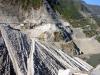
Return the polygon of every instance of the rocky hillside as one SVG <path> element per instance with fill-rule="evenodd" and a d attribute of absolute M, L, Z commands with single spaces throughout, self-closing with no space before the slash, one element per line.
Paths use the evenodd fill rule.
<path fill-rule="evenodd" d="M 73 74 L 75 73 L 79 73 L 81 74 L 83 72 L 87 73 L 91 71 L 94 68 L 82 60 L 76 57 L 76 58 L 70 56 L 64 53 L 63 51 L 56 47 L 56 45 L 46 41 L 45 42 L 32 37 L 29 38 L 27 35 L 22 32 L 7 25 L 3 24 L 0 26 L 1 34 L 1 41 L 3 42 L 0 42 L 0 53 L 4 53 L 2 54 L 0 54 L 0 74 L 3 75 L 58 75 L 59 70 L 70 69 L 71 69 Z"/>
<path fill-rule="evenodd" d="M 98 5 L 89 5 L 87 6 L 91 9 L 91 13 L 95 16 L 100 17 L 100 6 Z"/>
<path fill-rule="evenodd" d="M 89 5 L 84 2 L 85 1 L 79 0 L 55 0 L 57 1 L 52 0 L 48 0 L 49 3 L 53 9 L 53 10 L 57 12 L 58 14 L 59 15 L 64 19 L 68 21 L 72 26 L 78 28 L 78 27 L 82 28 L 84 33 L 85 33 L 87 37 L 92 37 L 96 35 L 98 35 L 99 31 L 99 27 L 100 29 L 99 24 L 100 24 L 99 20 L 99 16 L 98 13 L 99 15 L 99 10 L 96 9 L 99 9 L 99 6 L 94 6 L 93 8 L 93 5 Z M 96 11 L 98 12 L 95 12 Z"/>
<path fill-rule="evenodd" d="M 75 56 L 82 56 L 84 53 L 80 48 L 79 44 L 76 44 L 75 40 L 73 36 L 73 34 L 78 32 L 74 32 L 74 28 L 78 28 L 83 29 L 82 33 L 85 37 L 84 33 L 90 37 L 97 36 L 99 26 L 95 19 L 90 10 L 91 9 L 87 4 L 82 1 L 78 0 L 0 0 L 0 75 L 58 75 L 60 71 L 64 71 L 71 70 L 71 73 L 76 75 L 79 74 L 91 74 L 94 68 L 90 65 L 81 59 Z"/>

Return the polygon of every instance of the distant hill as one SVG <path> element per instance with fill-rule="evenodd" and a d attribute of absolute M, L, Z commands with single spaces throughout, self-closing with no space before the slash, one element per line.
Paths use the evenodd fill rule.
<path fill-rule="evenodd" d="M 100 6 L 96 5 L 89 5 L 87 6 L 91 9 L 91 13 L 96 16 L 99 17 L 100 17 Z"/>

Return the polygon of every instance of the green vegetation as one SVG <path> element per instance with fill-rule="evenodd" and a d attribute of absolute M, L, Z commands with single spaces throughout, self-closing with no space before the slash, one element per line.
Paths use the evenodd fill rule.
<path fill-rule="evenodd" d="M 87 19 L 83 18 L 79 18 L 81 19 L 73 19 L 69 22 L 71 23 L 73 27 L 78 28 L 76 27 L 81 27 L 82 28 L 88 25 L 90 25 L 90 24 Z"/>
<path fill-rule="evenodd" d="M 87 63 L 88 63 L 94 67 L 96 67 L 99 63 L 100 65 L 100 54 L 92 54 L 94 55 L 90 55 L 89 58 L 86 58 Z"/>
<path fill-rule="evenodd" d="M 38 9 L 42 4 L 42 0 L 32 0 L 32 5 L 34 9 Z"/>
<path fill-rule="evenodd" d="M 87 37 L 91 37 L 97 34 L 96 30 L 98 26 L 96 24 L 92 24 L 90 20 L 92 19 L 90 18 L 86 18 L 81 15 L 79 11 L 80 10 L 80 6 L 79 1 L 69 0 L 60 0 L 57 2 L 53 0 L 48 0 L 49 4 L 51 5 L 54 10 L 55 11 L 59 12 L 62 17 L 68 21 L 69 21 L 72 26 L 76 28 L 79 27 L 81 27 L 82 28 L 84 33 L 85 33 Z M 87 8 L 86 10 L 88 11 Z"/>
<path fill-rule="evenodd" d="M 58 2 L 54 2 L 54 0 L 48 0 L 49 3 L 55 11 L 57 11 L 61 14 L 63 18 L 67 20 L 71 23 L 73 27 L 83 27 L 87 25 L 90 25 L 89 20 L 85 18 L 80 14 L 79 9 L 80 11 L 80 6 L 79 2 L 74 2 L 74 0 L 59 0 Z"/>
<path fill-rule="evenodd" d="M 99 27 L 100 27 L 100 17 L 94 17 Z"/>
<path fill-rule="evenodd" d="M 54 10 L 59 12 L 62 16 L 64 18 L 68 20 L 71 19 L 76 19 L 80 18 L 81 15 L 80 14 L 78 11 L 78 10 L 75 6 L 73 0 L 59 0 L 59 2 L 55 2 L 54 0 L 48 0 L 48 1 Z"/>
<path fill-rule="evenodd" d="M 97 41 L 100 42 L 100 36 L 97 35 L 96 38 Z"/>
<path fill-rule="evenodd" d="M 22 7 L 22 8 L 26 10 L 29 6 L 30 4 L 30 0 L 18 0 L 18 1 Z"/>
<path fill-rule="evenodd" d="M 10 2 L 13 4 L 18 4 L 25 10 L 30 9 L 28 8 L 33 7 L 35 9 L 39 8 L 42 4 L 42 0 L 11 0 Z"/>
<path fill-rule="evenodd" d="M 95 30 L 91 30 L 85 31 L 86 30 L 82 31 L 85 33 L 87 37 L 94 37 L 92 36 L 96 35 L 97 32 Z"/>
<path fill-rule="evenodd" d="M 88 37 L 93 37 L 93 36 L 98 34 L 97 30 L 96 32 L 97 26 L 93 24 L 89 24 L 91 25 L 88 25 L 84 27 L 83 26 L 83 31 L 86 35 Z"/>

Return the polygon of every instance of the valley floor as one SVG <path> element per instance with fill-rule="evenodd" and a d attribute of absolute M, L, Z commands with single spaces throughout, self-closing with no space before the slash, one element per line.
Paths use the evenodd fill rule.
<path fill-rule="evenodd" d="M 73 40 L 81 50 L 82 52 L 83 50 L 84 54 L 99 54 L 100 52 L 100 43 L 96 40 L 93 38 L 87 38 L 83 32 L 82 33 L 82 29 L 78 28 L 74 28 L 73 31 Z"/>
<path fill-rule="evenodd" d="M 72 38 L 73 36 L 73 40 L 80 49 L 84 54 L 81 56 L 80 57 L 85 60 L 90 64 L 95 67 L 96 66 L 99 64 L 100 64 L 100 58 L 99 60 L 100 56 L 100 44 L 96 39 L 92 37 L 93 38 L 87 38 L 83 32 L 82 29 L 78 28 L 73 28 L 73 33 L 74 31 Z"/>

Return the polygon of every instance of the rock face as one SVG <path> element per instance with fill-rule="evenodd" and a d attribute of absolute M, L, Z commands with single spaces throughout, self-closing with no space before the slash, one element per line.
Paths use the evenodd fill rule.
<path fill-rule="evenodd" d="M 17 74 L 18 75 L 23 75 L 20 73 L 22 72 L 24 75 L 28 74 L 27 73 L 27 68 L 26 70 L 27 67 L 26 62 L 27 64 L 27 59 L 29 54 L 30 46 L 26 36 L 23 34 L 19 32 L 21 31 L 15 30 L 12 28 L 8 26 L 9 27 L 4 26 L 2 27 L 1 25 L 1 30 L 2 36 L 6 45 L 7 48 L 6 51 L 3 52 L 7 52 L 5 55 L 9 56 L 12 61 L 12 62 L 14 66 L 15 72 L 16 70 Z M 20 70 L 21 71 L 21 72 L 17 72 L 18 71 Z M 8 58 L 7 60 L 9 61 Z M 6 60 L 5 58 L 4 60 Z"/>
<path fill-rule="evenodd" d="M 87 64 L 86 65 L 81 63 L 77 61 L 73 58 L 67 55 L 56 47 L 56 46 L 49 43 L 38 41 L 40 40 L 34 40 L 34 38 L 28 38 L 25 34 L 18 30 L 14 29 L 9 26 L 2 25 L 1 27 L 0 25 L 1 35 L 2 33 L 2 38 L 0 40 L 2 41 L 0 45 L 0 74 L 3 75 L 58 75 L 58 71 L 61 69 L 67 69 L 69 68 L 76 72 L 82 72 L 82 71 L 86 72 L 90 71 L 93 67 Z M 30 42 L 30 39 L 32 40 L 32 42 Z M 4 38 L 4 42 L 3 40 Z"/>
<path fill-rule="evenodd" d="M 59 17 L 56 12 L 52 9 L 47 0 L 44 0 L 44 5 L 39 8 L 41 9 L 37 10 L 32 9 L 26 12 L 21 12 L 20 8 L 15 5 L 10 5 L 9 2 L 10 1 L 2 0 L 0 2 L 0 8 L 2 8 L 2 9 L 0 12 L 4 18 L 5 16 L 5 21 L 3 22 L 8 22 L 10 23 L 10 25 L 0 24 L 0 64 L 0 75 L 58 75 L 58 71 L 61 69 L 70 69 L 76 72 L 89 72 L 93 67 L 88 64 L 85 64 L 81 63 L 75 59 L 66 54 L 55 45 L 54 43 L 50 43 L 51 39 L 52 41 L 53 42 L 58 42 L 62 40 L 66 43 L 72 41 L 71 46 L 66 44 L 62 45 L 63 48 L 67 49 L 67 47 L 70 51 L 70 46 L 77 54 L 81 53 L 77 50 L 79 50 L 72 40 L 71 33 L 72 35 L 72 32 L 70 28 L 66 23 L 62 24 L 62 21 L 60 21 Z M 12 24 L 11 26 L 11 23 L 14 22 L 20 22 L 17 20 L 15 20 L 12 17 L 12 12 L 15 17 L 16 18 L 21 19 L 22 25 L 22 26 L 26 26 L 26 29 L 30 30 L 33 29 L 30 34 L 33 36 L 31 37 L 27 36 L 25 33 L 25 31 L 23 32 L 19 30 Z M 37 41 L 39 35 L 43 39 L 47 38 L 45 42 L 38 40 Z M 7 3 L 8 1 L 8 5 L 2 5 L 6 3 Z M 16 28 L 16 29 L 15 29 L 11 27 L 12 25 Z M 6 11 L 8 10 L 11 10 L 10 12 Z M 10 21 L 9 19 L 13 19 L 13 20 Z M 16 9 L 12 10 L 11 9 L 15 8 Z M 6 12 L 5 14 L 1 12 Z M 10 17 L 8 18 L 7 16 L 9 15 Z M 7 21 L 6 20 L 7 18 L 9 20 Z M 37 38 L 37 39 L 34 39 L 34 37 Z M 0 18 L 1 20 L 2 18 L 0 16 Z M 0 21 L 2 22 L 4 21 L 2 20 Z M 23 14 L 24 18 L 22 16 Z M 17 14 L 14 13 L 16 12 Z M 49 38 L 49 42 L 48 40 Z M 10 8 L 7 8 L 8 7 Z M 5 15 L 6 14 L 6 17 Z"/>
<path fill-rule="evenodd" d="M 0 74 L 3 75 L 9 75 L 10 73 L 10 62 L 11 64 L 10 60 L 7 49 L 5 45 L 4 41 L 2 37 L 0 37 Z"/>

